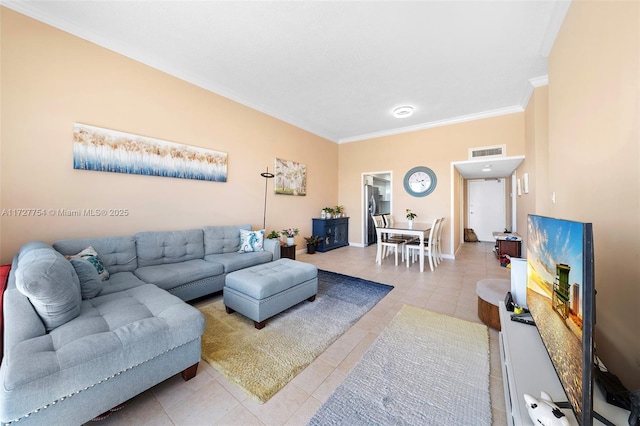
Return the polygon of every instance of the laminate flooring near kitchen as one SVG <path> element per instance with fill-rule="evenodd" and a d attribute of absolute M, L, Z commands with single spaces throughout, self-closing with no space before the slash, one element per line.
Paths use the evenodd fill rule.
<path fill-rule="evenodd" d="M 305 425 L 323 403 L 403 306 L 407 304 L 481 324 L 477 314 L 476 282 L 485 278 L 510 278 L 510 269 L 501 266 L 493 251 L 494 243 L 463 243 L 455 259 L 445 259 L 434 271 L 430 271 L 427 260 L 424 272 L 420 273 L 418 263 L 395 265 L 393 254 L 385 258 L 380 266 L 375 263 L 376 246 L 362 247 L 350 246 L 312 255 L 297 253 L 297 260 L 314 264 L 320 269 L 354 276 L 394 286 L 393 290 L 353 326 L 355 330 L 342 336 L 295 378 L 265 404 L 257 403 L 205 362 L 201 360 L 196 377 L 186 383 L 178 374 L 132 399 L 125 407 L 93 425 Z M 490 384 L 493 424 L 500 425 L 507 424 L 499 353 L 498 332 L 490 328 L 491 373 Z M 193 304 L 199 306 L 222 298 L 220 293 L 204 300 L 199 300 Z"/>

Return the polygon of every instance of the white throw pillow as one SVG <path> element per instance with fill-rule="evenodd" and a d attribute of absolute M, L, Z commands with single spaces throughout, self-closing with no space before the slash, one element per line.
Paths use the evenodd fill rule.
<path fill-rule="evenodd" d="M 240 248 L 238 252 L 242 253 L 264 251 L 263 245 L 265 232 L 265 228 L 257 231 L 248 231 L 240 228 L 240 235 L 241 239 L 240 244 Z"/>

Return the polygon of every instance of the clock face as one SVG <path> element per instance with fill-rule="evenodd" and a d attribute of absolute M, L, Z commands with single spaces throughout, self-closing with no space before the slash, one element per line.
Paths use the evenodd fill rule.
<path fill-rule="evenodd" d="M 408 171 L 405 176 L 404 183 L 405 190 L 411 195 L 419 197 L 425 196 L 431 193 L 435 188 L 437 181 L 435 174 L 432 170 L 427 167 L 419 166 Z"/>
<path fill-rule="evenodd" d="M 424 192 L 430 187 L 431 183 L 431 177 L 426 173 L 422 171 L 417 171 L 410 175 L 408 181 L 411 188 L 414 192 Z"/>

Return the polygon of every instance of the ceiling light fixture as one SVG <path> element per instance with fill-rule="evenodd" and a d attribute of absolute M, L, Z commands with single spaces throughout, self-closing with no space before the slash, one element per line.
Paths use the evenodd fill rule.
<path fill-rule="evenodd" d="M 492 169 L 490 164 L 486 164 L 482 170 L 484 172 L 490 172 Z"/>
<path fill-rule="evenodd" d="M 410 106 L 406 105 L 408 106 L 402 106 L 398 107 L 393 110 L 393 116 L 397 118 L 404 118 L 408 117 L 412 115 L 414 110 L 414 107 Z"/>

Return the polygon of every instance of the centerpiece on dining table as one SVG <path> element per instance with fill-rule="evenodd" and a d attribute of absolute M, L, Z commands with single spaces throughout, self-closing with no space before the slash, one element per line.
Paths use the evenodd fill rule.
<path fill-rule="evenodd" d="M 406 209 L 406 216 L 408 223 L 408 225 L 410 229 L 413 228 L 414 219 L 417 217 L 417 214 L 411 211 L 411 209 Z"/>

